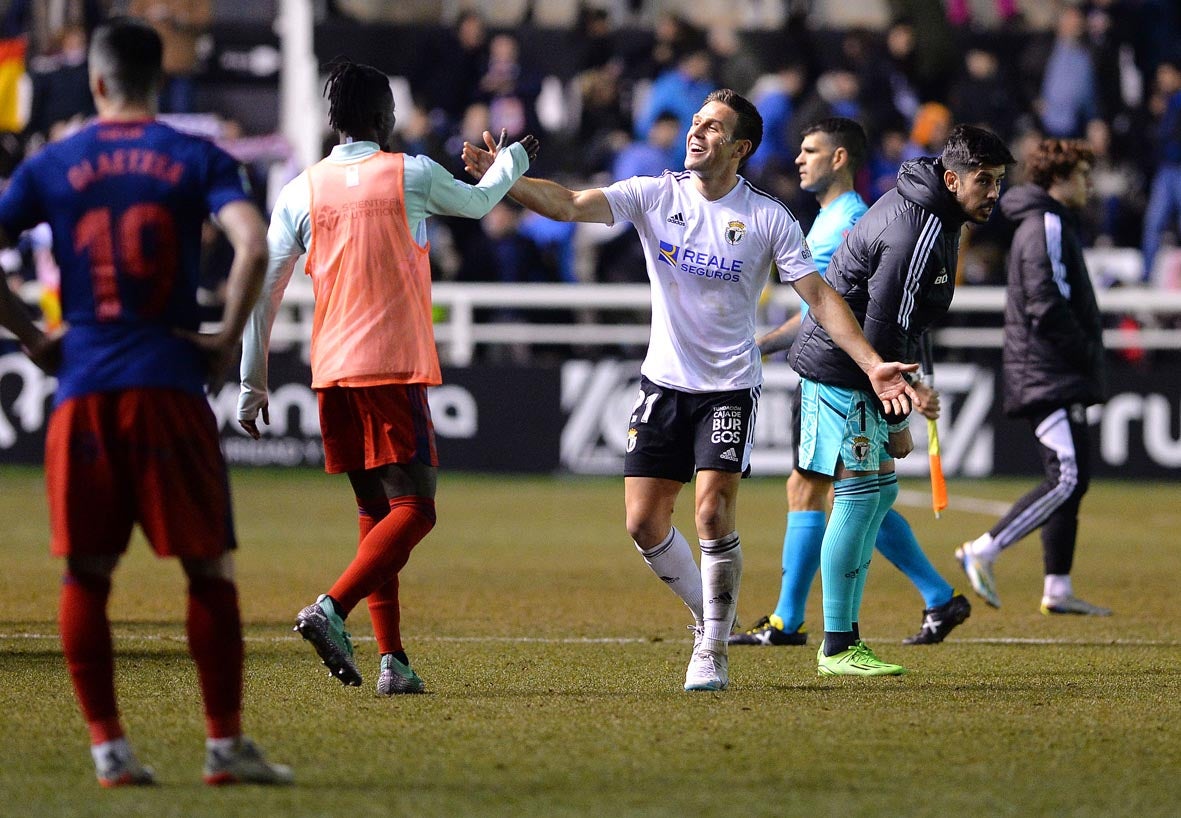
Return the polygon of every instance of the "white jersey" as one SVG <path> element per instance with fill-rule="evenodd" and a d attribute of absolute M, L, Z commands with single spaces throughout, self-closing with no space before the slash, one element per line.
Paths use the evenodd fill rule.
<path fill-rule="evenodd" d="M 631 221 L 636 227 L 643 247 L 652 294 L 652 326 L 649 347 L 641 371 L 651 382 L 693 393 L 729 391 L 754 387 L 762 383 L 761 355 L 754 341 L 757 302 L 773 265 L 784 283 L 817 272 L 798 222 L 785 205 L 740 177 L 734 189 L 717 201 L 708 201 L 697 189 L 690 172 L 666 172 L 658 177 L 631 177 L 603 189 L 616 221 Z"/>

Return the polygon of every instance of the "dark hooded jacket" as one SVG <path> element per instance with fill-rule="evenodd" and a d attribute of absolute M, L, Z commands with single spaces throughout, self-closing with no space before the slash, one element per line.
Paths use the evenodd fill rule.
<path fill-rule="evenodd" d="M 1008 190 L 999 202 L 1003 216 L 1018 224 L 1009 253 L 1003 355 L 1004 411 L 1011 416 L 1025 416 L 1076 403 L 1087 405 L 1103 402 L 1106 395 L 1104 354 L 1101 319 L 1073 216 L 1041 187 L 1030 184 Z"/>
<path fill-rule="evenodd" d="M 873 204 L 834 253 L 825 278 L 847 302 L 872 346 L 885 361 L 918 362 L 920 354 L 920 337 L 927 327 L 946 313 L 953 297 L 961 227 L 966 218 L 956 199 L 943 183 L 944 169 L 940 159 L 922 158 L 905 162 L 899 170 L 897 186 Z M 816 322 L 809 311 L 788 357 L 799 376 L 830 385 L 872 391 L 868 377 Z"/>

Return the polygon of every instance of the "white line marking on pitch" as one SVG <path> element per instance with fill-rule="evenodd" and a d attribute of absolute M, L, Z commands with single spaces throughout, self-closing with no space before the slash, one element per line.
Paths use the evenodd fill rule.
<path fill-rule="evenodd" d="M 999 517 L 1004 515 L 1010 509 L 1010 503 L 979 498 L 950 495 L 948 499 L 948 509 Z M 897 499 L 897 503 L 910 507 L 931 508 L 931 499 L 929 494 L 921 491 L 900 490 Z"/>
<path fill-rule="evenodd" d="M 543 638 L 539 637 L 485 636 L 424 636 L 413 637 L 422 641 L 462 643 L 493 642 L 530 644 L 640 644 L 666 642 L 677 643 L 677 639 L 624 637 Z M 1115 646 L 1122 647 L 1181 647 L 1181 642 L 1161 640 L 1123 639 L 1078 639 L 999 637 L 984 637 L 980 638 L 959 638 L 952 640 L 947 644 Z M 186 642 L 184 635 L 116 633 L 114 638 L 130 640 Z M 58 641 L 59 634 L 21 633 L 0 633 L 0 639 L 47 640 Z M 259 643 L 276 643 L 302 641 L 300 636 L 245 636 L 244 641 Z M 372 636 L 353 637 L 353 641 L 367 643 L 376 641 Z M 886 642 L 893 640 L 881 639 Z"/>

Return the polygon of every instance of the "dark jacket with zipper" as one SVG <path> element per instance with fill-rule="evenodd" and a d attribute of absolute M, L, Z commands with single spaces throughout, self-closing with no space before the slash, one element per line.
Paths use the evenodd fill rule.
<path fill-rule="evenodd" d="M 1007 190 L 999 203 L 1003 216 L 1018 224 L 1008 257 L 1003 358 L 1005 413 L 1014 416 L 1028 416 L 1075 403 L 1087 405 L 1103 402 L 1107 395 L 1101 318 L 1073 215 L 1038 185 L 1024 185 Z"/>
<path fill-rule="evenodd" d="M 899 170 L 897 186 L 874 203 L 855 226 L 832 257 L 825 278 L 847 302 L 872 346 L 885 361 L 919 362 L 921 334 L 946 313 L 953 297 L 961 227 L 965 220 L 964 212 L 943 182 L 944 169 L 940 159 L 922 158 L 905 162 Z M 821 383 L 873 392 L 868 377 L 815 320 L 809 311 L 789 354 L 789 362 L 800 376 Z"/>

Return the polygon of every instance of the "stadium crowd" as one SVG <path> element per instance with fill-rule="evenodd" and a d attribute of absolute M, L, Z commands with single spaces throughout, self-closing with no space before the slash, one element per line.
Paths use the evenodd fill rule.
<path fill-rule="evenodd" d="M 682 166 L 688 119 L 713 87 L 731 87 L 755 101 L 767 123 L 763 145 L 742 171 L 753 183 L 781 199 L 808 225 L 816 213 L 815 199 L 800 189 L 795 163 L 802 127 L 825 116 L 848 116 L 864 124 L 870 137 L 871 159 L 856 181 L 857 190 L 870 204 L 892 186 L 902 160 L 938 153 L 952 123 L 980 124 L 1003 136 L 1019 160 L 1041 136 L 1087 139 L 1095 155 L 1094 190 L 1080 229 L 1086 247 L 1139 247 L 1145 262 L 1118 282 L 1181 286 L 1181 257 L 1159 250 L 1178 244 L 1181 184 L 1181 9 L 1164 0 L 1101 0 L 1037 3 L 1018 0 L 862 0 L 854 2 L 767 0 L 720 4 L 625 0 L 544 3 L 514 0 L 435 4 L 333 0 L 315 4 L 319 24 L 342 30 L 413 28 L 415 48 L 392 66 L 416 95 L 399 101 L 398 149 L 430 156 L 463 178 L 460 147 L 487 129 L 542 138 L 537 171 L 577 188 Z M 95 0 L 39 3 L 11 0 L 1 22 L 10 50 L 0 50 L 0 110 L 21 82 L 30 104 L 0 113 L 0 175 L 48 141 L 69 133 L 94 112 L 84 83 L 87 33 L 108 14 L 130 13 L 147 19 L 164 36 L 168 77 L 161 107 L 251 164 L 260 202 L 265 205 L 272 164 L 288 162 L 287 179 L 297 173 L 282 138 L 243 133 L 208 81 L 210 44 L 222 19 L 243 14 L 213 0 Z M 629 226 L 560 225 L 504 201 L 481 221 L 437 218 L 431 226 L 432 264 L 438 278 L 459 281 L 643 282 L 647 277 Z M 1000 284 L 1012 226 L 996 219 L 965 237 L 959 273 L 961 283 Z M 54 276 L 45 238 L 34 233 L 0 261 L 14 282 Z M 208 266 L 211 289 L 225 266 L 225 247 L 210 230 Z M 274 4 L 262 3 L 250 14 L 270 15 Z M 349 55 L 384 65 L 369 53 Z M 1009 184 L 1022 181 L 1019 164 Z"/>

